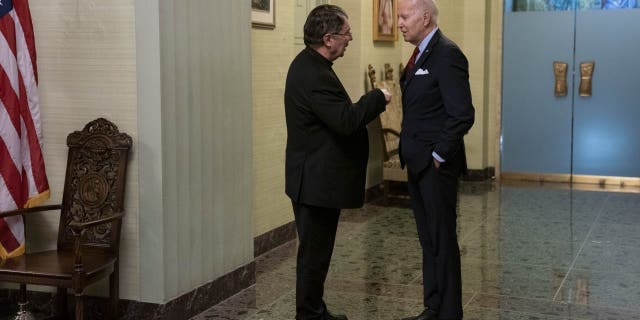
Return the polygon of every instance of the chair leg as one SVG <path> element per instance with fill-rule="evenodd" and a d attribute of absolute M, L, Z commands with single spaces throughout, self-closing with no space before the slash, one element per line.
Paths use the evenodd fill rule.
<path fill-rule="evenodd" d="M 58 287 L 57 290 L 57 295 L 56 300 L 57 298 L 56 309 L 56 318 L 59 319 L 68 319 L 67 300 L 67 292 L 66 288 Z"/>
<path fill-rule="evenodd" d="M 28 302 L 27 299 L 27 285 L 25 284 L 20 284 L 19 295 L 19 303 L 23 303 L 24 304 Z"/>
<path fill-rule="evenodd" d="M 76 293 L 75 296 L 75 306 L 76 320 L 84 320 L 84 297 L 82 293 Z"/>
<path fill-rule="evenodd" d="M 110 284 L 110 319 L 118 319 L 119 311 L 119 274 L 117 266 L 109 278 Z"/>
<path fill-rule="evenodd" d="M 27 319 L 31 316 L 28 310 L 27 289 L 27 285 L 25 284 L 20 284 L 19 294 L 18 301 L 18 314 L 15 319 Z"/>

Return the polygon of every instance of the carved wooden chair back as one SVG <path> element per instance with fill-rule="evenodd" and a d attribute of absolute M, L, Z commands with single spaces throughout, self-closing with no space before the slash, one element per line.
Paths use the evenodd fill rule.
<path fill-rule="evenodd" d="M 118 290 L 119 278 L 119 243 L 121 226 L 124 213 L 125 176 L 129 150 L 132 146 L 132 138 L 124 133 L 120 133 L 114 124 L 101 117 L 88 123 L 83 130 L 71 133 L 66 139 L 69 148 L 62 204 L 37 206 L 0 213 L 0 217 L 27 216 L 37 212 L 50 212 L 60 210 L 60 217 L 57 250 L 31 252 L 5 260 L 0 263 L 0 281 L 20 283 L 19 305 L 23 307 L 27 304 L 27 284 L 45 285 L 58 287 L 57 315 L 63 319 L 67 318 L 66 306 L 67 288 L 71 288 L 76 300 L 76 320 L 84 319 L 84 292 L 86 287 L 108 276 L 110 301 L 109 314 L 112 319 L 117 319 L 119 298 Z"/>
<path fill-rule="evenodd" d="M 132 145 L 132 138 L 124 133 L 120 133 L 114 124 L 102 117 L 87 124 L 82 131 L 75 131 L 67 136 L 68 155 L 58 237 L 58 250 L 73 250 L 74 244 L 73 230 L 68 224 L 74 222 L 79 223 L 96 220 L 124 210 L 125 176 L 129 150 Z M 84 232 L 82 239 L 83 251 L 104 251 L 118 255 L 121 224 L 121 218 L 112 222 L 88 228 Z"/>

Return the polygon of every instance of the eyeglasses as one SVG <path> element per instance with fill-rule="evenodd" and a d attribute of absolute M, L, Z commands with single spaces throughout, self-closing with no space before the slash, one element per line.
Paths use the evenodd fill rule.
<path fill-rule="evenodd" d="M 336 35 L 343 36 L 347 37 L 346 36 L 353 38 L 351 31 L 350 30 L 343 33 L 333 33 L 330 35 Z"/>

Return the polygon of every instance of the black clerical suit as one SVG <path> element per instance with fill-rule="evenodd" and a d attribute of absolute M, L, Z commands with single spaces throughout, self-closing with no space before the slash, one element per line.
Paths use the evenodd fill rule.
<path fill-rule="evenodd" d="M 386 109 L 385 95 L 379 90 L 374 90 L 366 94 L 354 105 L 332 68 L 332 63 L 309 46 L 298 54 L 291 64 L 287 76 L 284 99 L 287 128 L 287 139 L 285 173 L 286 178 L 285 191 L 292 201 L 300 245 L 298 250 L 296 296 L 297 319 L 325 319 L 326 308 L 322 300 L 324 283 L 332 254 L 340 209 L 362 207 L 364 200 L 364 192 L 368 154 L 368 135 L 365 125 Z"/>
<path fill-rule="evenodd" d="M 466 169 L 466 160 L 463 138 L 474 122 L 474 114 L 468 78 L 468 62 L 461 50 L 450 40 L 437 30 L 416 62 L 413 70 L 406 70 L 400 80 L 403 96 L 403 117 L 400 144 L 400 155 L 402 163 L 408 168 L 408 185 L 423 255 L 423 272 L 424 306 L 438 311 L 438 319 L 462 319 L 460 257 L 456 233 L 456 210 L 458 178 Z M 437 169 L 434 164 L 433 151 L 444 160 Z"/>

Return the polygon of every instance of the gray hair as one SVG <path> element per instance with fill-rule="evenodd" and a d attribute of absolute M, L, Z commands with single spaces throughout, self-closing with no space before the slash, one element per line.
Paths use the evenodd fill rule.
<path fill-rule="evenodd" d="M 344 25 L 348 17 L 344 10 L 336 5 L 321 5 L 315 8 L 309 13 L 304 26 L 304 43 L 308 46 L 315 46 L 323 43 L 323 38 L 325 34 L 332 34 L 339 33 Z"/>
<path fill-rule="evenodd" d="M 438 21 L 439 12 L 436 0 L 415 0 L 415 2 L 420 9 L 424 9 L 429 11 L 431 16 L 431 19 L 435 25 Z"/>

